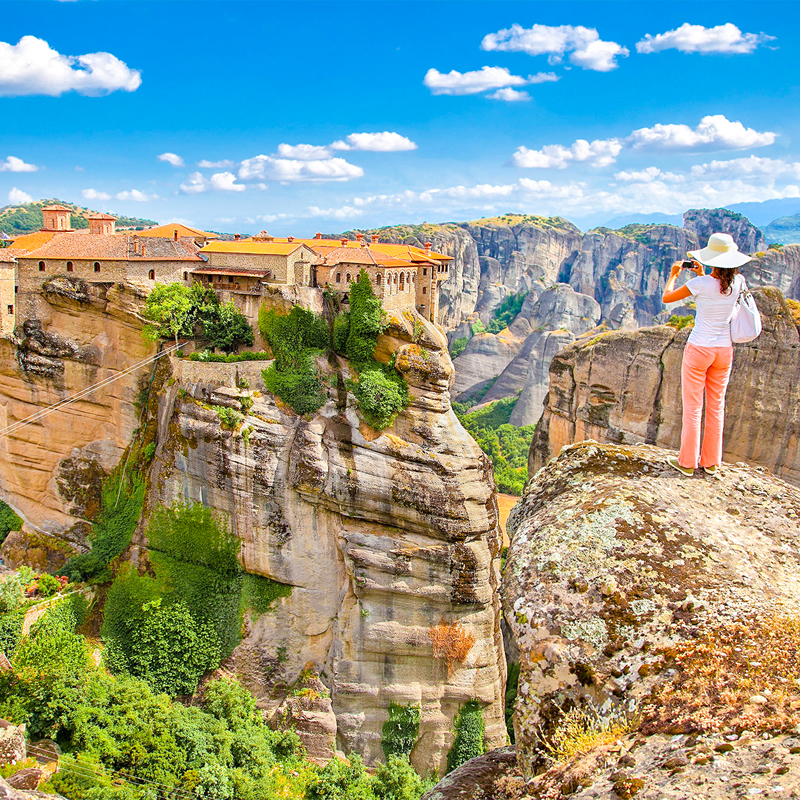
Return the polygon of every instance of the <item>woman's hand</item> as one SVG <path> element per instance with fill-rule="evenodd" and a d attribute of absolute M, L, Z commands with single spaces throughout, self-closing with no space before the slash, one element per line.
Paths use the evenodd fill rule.
<path fill-rule="evenodd" d="M 694 260 L 692 270 L 697 276 L 701 277 L 705 275 L 705 269 L 702 264 Z"/>
<path fill-rule="evenodd" d="M 670 275 L 670 278 L 676 278 L 680 274 L 682 266 L 682 262 L 678 261 L 672 264 Z"/>

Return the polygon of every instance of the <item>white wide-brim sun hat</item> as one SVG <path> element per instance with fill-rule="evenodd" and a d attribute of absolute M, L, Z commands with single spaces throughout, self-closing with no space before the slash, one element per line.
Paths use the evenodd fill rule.
<path fill-rule="evenodd" d="M 713 233 L 709 238 L 707 246 L 699 250 L 689 251 L 688 255 L 702 264 L 708 266 L 730 269 L 739 267 L 752 260 L 750 256 L 741 253 L 731 235 L 724 233 Z"/>

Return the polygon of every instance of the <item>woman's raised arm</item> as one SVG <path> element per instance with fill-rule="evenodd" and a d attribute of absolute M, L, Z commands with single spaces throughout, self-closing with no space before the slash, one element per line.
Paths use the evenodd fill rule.
<path fill-rule="evenodd" d="M 662 302 L 666 304 L 671 303 L 687 298 L 691 296 L 691 292 L 685 284 L 676 290 L 674 287 L 677 277 L 681 273 L 682 262 L 675 262 L 672 266 L 670 276 L 665 287 L 662 297 Z M 703 267 L 696 263 L 693 270 L 698 276 L 702 276 L 704 273 Z"/>

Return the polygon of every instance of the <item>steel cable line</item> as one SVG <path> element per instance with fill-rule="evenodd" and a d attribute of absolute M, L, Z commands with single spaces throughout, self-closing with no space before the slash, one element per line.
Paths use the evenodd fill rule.
<path fill-rule="evenodd" d="M 84 398 L 98 390 L 107 386 L 139 369 L 152 363 L 158 359 L 179 349 L 182 345 L 178 344 L 172 346 L 129 367 L 71 396 L 8 426 L 0 431 L 0 438 L 6 437 L 25 426 L 33 423 Z"/>

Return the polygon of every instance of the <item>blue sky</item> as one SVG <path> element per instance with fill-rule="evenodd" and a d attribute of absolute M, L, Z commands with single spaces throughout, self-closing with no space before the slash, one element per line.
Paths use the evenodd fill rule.
<path fill-rule="evenodd" d="M 510 211 L 563 215 L 585 225 L 628 213 L 678 213 L 686 208 L 797 197 L 800 211 L 800 83 L 798 79 L 800 10 L 794 2 L 391 2 L 259 2 L 83 0 L 4 2 L 0 52 L 0 97 L 5 125 L 0 133 L 0 202 L 55 196 L 112 212 L 187 222 L 216 230 L 305 234 L 395 223 L 466 219 Z"/>

